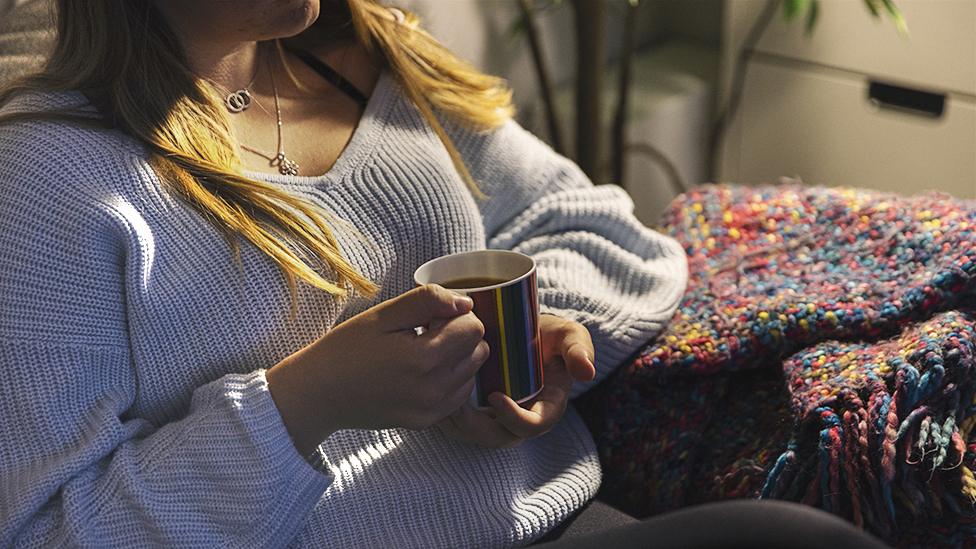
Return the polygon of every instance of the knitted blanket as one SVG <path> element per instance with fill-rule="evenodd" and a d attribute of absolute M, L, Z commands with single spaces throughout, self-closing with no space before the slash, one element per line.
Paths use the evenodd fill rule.
<path fill-rule="evenodd" d="M 603 496 L 634 515 L 645 516 L 691 504 L 733 497 L 777 498 L 803 502 L 837 514 L 896 544 L 955 545 L 976 541 L 976 405 L 976 204 L 936 193 L 909 198 L 869 191 L 784 185 L 767 187 L 705 186 L 678 197 L 664 217 L 662 231 L 676 238 L 687 251 L 691 277 L 679 312 L 662 335 L 578 404 L 597 440 L 605 473 Z"/>

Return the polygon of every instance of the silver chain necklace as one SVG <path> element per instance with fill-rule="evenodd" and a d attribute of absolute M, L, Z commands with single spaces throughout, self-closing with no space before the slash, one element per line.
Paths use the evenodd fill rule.
<path fill-rule="evenodd" d="M 253 99 L 249 90 L 257 78 L 259 63 L 255 70 L 251 80 L 245 87 L 229 93 L 225 97 L 225 105 L 230 112 L 236 114 L 244 111 L 248 109 L 252 103 Z"/>
<path fill-rule="evenodd" d="M 273 68 L 269 64 L 269 71 L 274 97 L 277 133 L 277 143 L 276 154 L 270 155 L 263 151 L 241 144 L 241 148 L 269 160 L 269 166 L 273 167 L 277 167 L 280 174 L 293 176 L 298 175 L 299 169 L 299 165 L 295 162 L 287 158 L 283 147 L 282 128 L 282 119 L 279 101 L 279 96 Z M 250 94 L 248 93 L 248 106 L 250 103 Z"/>

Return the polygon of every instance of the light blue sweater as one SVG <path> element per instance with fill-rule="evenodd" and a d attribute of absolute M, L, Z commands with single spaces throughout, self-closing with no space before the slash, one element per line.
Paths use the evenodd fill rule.
<path fill-rule="evenodd" d="M 378 547 L 481 547 L 523 545 L 541 536 L 593 496 L 601 480 L 593 440 L 572 408 L 552 432 L 512 449 L 487 450 L 447 440 L 436 430 L 338 431 L 320 445 L 329 473 L 319 472 L 296 452 L 267 388 L 265 370 L 350 316 L 412 288 L 413 269 L 431 258 L 458 251 L 491 248 L 517 249 L 538 259 L 541 310 L 582 321 L 594 336 L 599 380 L 656 333 L 671 316 L 686 285 L 686 257 L 678 244 L 636 222 L 628 196 L 618 186 L 593 186 L 577 168 L 513 122 L 485 134 L 452 129 L 458 147 L 489 200 L 477 203 L 454 170 L 449 155 L 388 74 L 382 75 L 347 149 L 328 173 L 318 177 L 259 176 L 320 205 L 355 226 L 375 248 L 338 229 L 345 257 L 383 289 L 375 300 L 355 299 L 341 306 L 327 294 L 300 286 L 298 319 L 288 320 L 289 296 L 282 274 L 270 259 L 242 240 L 245 276 L 240 275 L 224 240 L 211 225 L 162 186 L 137 142 L 118 133 L 37 121 L 0 125 L 0 546 Z M 4 111 L 41 109 L 79 104 L 79 93 L 20 97 Z"/>

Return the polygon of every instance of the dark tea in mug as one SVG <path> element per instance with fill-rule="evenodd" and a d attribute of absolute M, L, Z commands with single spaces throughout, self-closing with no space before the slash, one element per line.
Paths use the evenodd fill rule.
<path fill-rule="evenodd" d="M 456 289 L 460 290 L 480 288 L 483 287 L 492 286 L 506 282 L 506 279 L 501 278 L 481 277 L 466 277 L 443 282 L 439 284 L 448 289 Z"/>

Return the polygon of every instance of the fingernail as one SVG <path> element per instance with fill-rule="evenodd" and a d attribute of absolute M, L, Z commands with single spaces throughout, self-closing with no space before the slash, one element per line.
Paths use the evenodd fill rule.
<path fill-rule="evenodd" d="M 469 296 L 459 295 L 455 296 L 454 303 L 456 310 L 461 313 L 466 313 L 473 309 L 474 302 Z"/>
<path fill-rule="evenodd" d="M 584 350 L 580 350 L 580 355 L 581 353 L 584 361 L 592 366 L 593 364 L 593 360 L 588 352 Z"/>

